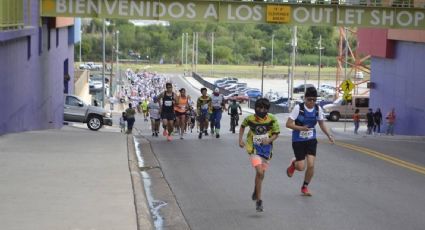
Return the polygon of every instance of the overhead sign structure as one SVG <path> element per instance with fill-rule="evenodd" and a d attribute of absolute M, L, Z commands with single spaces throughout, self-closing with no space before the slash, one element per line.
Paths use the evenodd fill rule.
<path fill-rule="evenodd" d="M 83 17 L 116 18 L 174 21 L 178 20 L 241 23 L 276 23 L 290 25 L 344 26 L 357 27 L 371 27 L 382 28 L 425 29 L 425 10 L 420 8 L 364 7 L 360 6 L 296 4 L 257 2 L 231 1 L 223 1 L 157 0 L 150 1 L 142 0 L 41 0 L 41 16 L 48 17 Z"/>

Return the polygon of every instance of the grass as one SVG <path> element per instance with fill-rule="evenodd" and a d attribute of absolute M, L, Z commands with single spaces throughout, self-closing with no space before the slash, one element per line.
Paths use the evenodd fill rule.
<path fill-rule="evenodd" d="M 210 65 L 198 65 L 195 71 L 206 77 L 211 77 L 218 78 L 227 77 L 250 78 L 260 78 L 262 73 L 261 65 L 214 65 L 213 67 Z M 134 64 L 120 63 L 120 68 L 125 69 L 140 70 L 144 69 L 161 73 L 182 73 L 186 71 L 191 71 L 191 65 L 161 64 Z M 295 66 L 295 79 L 304 79 L 305 74 L 309 80 L 318 78 L 318 66 Z M 288 66 L 264 66 L 264 78 L 286 78 L 288 73 Z M 325 67 L 321 69 L 321 80 L 334 80 L 336 77 L 337 67 Z M 75 63 L 76 67 L 78 67 L 79 63 Z M 368 79 L 369 76 L 365 76 L 365 80 Z"/>

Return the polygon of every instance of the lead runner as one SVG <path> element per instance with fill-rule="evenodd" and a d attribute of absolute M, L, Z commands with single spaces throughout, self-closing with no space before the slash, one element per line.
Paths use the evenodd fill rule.
<path fill-rule="evenodd" d="M 288 177 L 292 177 L 295 171 L 295 170 L 304 171 L 305 167 L 305 159 L 307 159 L 307 169 L 305 173 L 304 181 L 301 190 L 302 195 L 311 196 L 308 186 L 312 179 L 314 174 L 314 165 L 316 157 L 317 142 L 315 125 L 319 123 L 320 128 L 332 144 L 334 143 L 334 138 L 329 133 L 324 122 L 323 110 L 316 104 L 317 98 L 317 92 L 314 86 L 306 89 L 303 103 L 295 106 L 286 123 L 286 127 L 292 129 L 292 145 L 295 157 L 291 161 L 290 165 L 287 169 L 287 173 Z"/>

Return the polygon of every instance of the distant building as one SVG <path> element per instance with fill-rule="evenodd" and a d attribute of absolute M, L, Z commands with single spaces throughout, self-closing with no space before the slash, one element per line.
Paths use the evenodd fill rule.
<path fill-rule="evenodd" d="M 0 106 L 1 110 L 0 117 L 0 134 L 62 127 L 63 119 L 63 103 L 64 93 L 73 93 L 74 69 L 74 55 L 75 31 L 73 18 L 40 18 L 40 1 L 24 0 L 23 4 L 18 1 L 9 1 L 9 5 L 2 3 L 1 7 L 8 7 L 9 15 L 0 14 Z"/>
<path fill-rule="evenodd" d="M 359 43 L 358 52 L 371 55 L 370 100 L 370 107 L 374 109 L 380 107 L 384 115 L 394 107 L 397 115 L 395 130 L 396 134 L 411 135 L 425 135 L 425 96 L 425 31 L 413 30 L 373 29 L 359 29 L 358 34 L 358 41 Z"/>

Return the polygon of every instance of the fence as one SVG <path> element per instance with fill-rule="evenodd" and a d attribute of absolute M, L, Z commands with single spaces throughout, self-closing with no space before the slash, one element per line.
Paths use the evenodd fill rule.
<path fill-rule="evenodd" d="M 30 25 L 30 0 L 1 0 L 0 17 L 0 31 L 10 30 L 21 29 L 26 25 Z M 27 11 L 27 15 L 25 15 L 24 11 Z"/>

